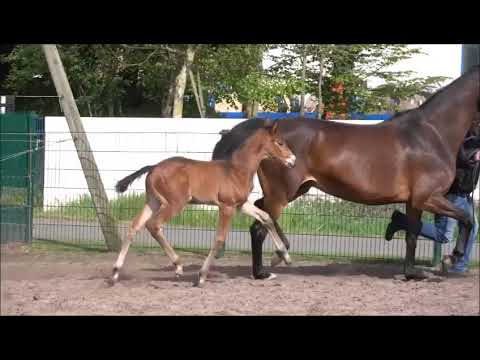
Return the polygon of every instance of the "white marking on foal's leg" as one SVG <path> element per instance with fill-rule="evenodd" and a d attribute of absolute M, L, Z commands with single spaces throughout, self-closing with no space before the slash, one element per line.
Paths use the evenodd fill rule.
<path fill-rule="evenodd" d="M 288 266 L 292 261 L 285 246 L 279 236 L 275 228 L 273 221 L 269 215 L 269 214 L 255 206 L 255 205 L 249 202 L 245 202 L 241 207 L 241 211 L 246 214 L 253 217 L 262 223 L 267 229 L 272 238 L 273 243 L 280 255 Z"/>
<path fill-rule="evenodd" d="M 271 266 L 274 267 L 281 263 L 284 260 L 275 252 L 272 257 L 271 260 Z"/>
<path fill-rule="evenodd" d="M 152 215 L 152 209 L 147 203 L 142 210 L 132 222 L 129 228 L 126 239 L 122 243 L 122 247 L 114 266 L 113 271 L 113 275 L 112 279 L 114 283 L 118 281 L 119 277 L 119 272 L 123 265 L 131 243 L 133 242 L 133 238 L 136 234 Z"/>
<path fill-rule="evenodd" d="M 179 257 L 171 245 L 165 237 L 163 233 L 163 229 L 161 227 L 155 231 L 156 233 L 151 232 L 153 236 L 157 241 L 163 249 L 171 261 L 175 266 L 175 272 L 176 278 L 183 274 L 183 265 Z"/>

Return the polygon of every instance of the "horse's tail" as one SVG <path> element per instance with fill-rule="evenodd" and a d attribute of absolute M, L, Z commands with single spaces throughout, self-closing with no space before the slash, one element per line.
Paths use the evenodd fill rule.
<path fill-rule="evenodd" d="M 129 175 L 123 179 L 117 182 L 115 188 L 118 193 L 122 193 L 126 191 L 129 185 L 136 179 L 145 173 L 151 171 L 151 169 L 155 166 L 145 166 L 139 170 Z"/>

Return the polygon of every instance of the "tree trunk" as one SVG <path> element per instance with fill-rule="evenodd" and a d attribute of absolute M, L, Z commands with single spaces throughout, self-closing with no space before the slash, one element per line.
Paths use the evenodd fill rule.
<path fill-rule="evenodd" d="M 164 98 L 164 100 L 162 106 L 162 117 L 172 117 L 172 108 L 174 95 L 175 87 L 175 79 L 172 78 L 167 95 Z"/>
<path fill-rule="evenodd" d="M 300 117 L 302 117 L 304 116 L 305 104 L 305 91 L 303 87 L 305 82 L 306 72 L 306 56 L 305 49 L 303 49 L 302 58 L 302 70 L 301 74 L 302 88 L 301 98 L 300 105 Z"/>
<path fill-rule="evenodd" d="M 247 101 L 246 103 L 242 104 L 243 109 L 241 111 L 246 113 L 246 117 L 249 119 L 256 117 L 258 112 L 259 105 L 257 102 L 253 101 Z"/>
<path fill-rule="evenodd" d="M 200 105 L 202 109 L 204 115 L 206 116 L 206 107 L 205 107 L 203 91 L 201 84 L 199 72 L 197 70 L 197 83 L 199 95 L 200 103 Z"/>
<path fill-rule="evenodd" d="M 89 101 L 86 101 L 85 103 L 90 117 L 93 117 L 92 110 L 91 106 Z M 79 89 L 78 87 L 80 94 L 84 97 L 86 97 L 86 94 L 82 86 L 83 85 L 79 85 Z"/>
<path fill-rule="evenodd" d="M 317 119 L 321 120 L 323 115 L 324 107 L 322 96 L 323 75 L 323 65 L 324 60 L 322 55 L 320 55 L 319 62 L 320 63 L 319 67 L 318 90 L 318 102 L 317 115 Z"/>
<path fill-rule="evenodd" d="M 107 105 L 108 113 L 108 117 L 114 117 L 114 103 L 112 99 L 111 101 L 109 101 Z"/>
<path fill-rule="evenodd" d="M 175 87 L 173 106 L 173 118 L 181 118 L 183 114 L 183 99 L 187 82 L 187 74 L 194 59 L 195 51 L 193 46 L 189 45 L 186 52 L 186 56 L 184 62 L 180 71 L 176 78 Z"/>
<path fill-rule="evenodd" d="M 191 69 L 188 71 L 191 84 L 194 94 L 198 110 L 201 118 L 203 118 L 206 116 L 205 115 L 202 108 L 201 103 L 199 96 L 199 90 L 196 83 L 192 70 Z"/>
<path fill-rule="evenodd" d="M 123 116 L 123 112 L 122 101 L 119 100 L 117 103 L 118 105 L 117 104 L 118 112 L 118 116 L 121 116 L 119 117 Z"/>

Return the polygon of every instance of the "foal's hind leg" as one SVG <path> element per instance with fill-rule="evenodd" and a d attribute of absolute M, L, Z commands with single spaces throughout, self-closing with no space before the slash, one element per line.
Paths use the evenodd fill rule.
<path fill-rule="evenodd" d="M 171 245 L 166 239 L 164 235 L 163 230 L 164 225 L 182 210 L 186 203 L 186 200 L 185 202 L 173 204 L 163 204 L 160 208 L 151 218 L 147 223 L 146 226 L 153 238 L 154 237 L 175 266 L 176 267 L 175 272 L 176 276 L 178 277 L 183 274 L 183 265 L 179 257 L 176 253 Z"/>
<path fill-rule="evenodd" d="M 218 251 L 223 247 L 230 225 L 232 217 L 235 213 L 235 208 L 231 207 L 224 206 L 219 209 L 219 217 L 218 224 L 215 241 L 214 245 L 201 268 L 199 275 L 197 286 L 202 287 L 206 280 L 210 268 Z"/>
<path fill-rule="evenodd" d="M 119 276 L 119 272 L 123 265 L 129 248 L 133 240 L 134 235 L 139 231 L 148 220 L 151 216 L 153 212 L 159 205 L 150 202 L 146 204 L 142 210 L 135 218 L 130 225 L 128 230 L 127 237 L 123 241 L 121 250 L 119 254 L 116 262 L 113 268 L 113 277 L 112 279 L 114 283 L 118 280 Z"/>

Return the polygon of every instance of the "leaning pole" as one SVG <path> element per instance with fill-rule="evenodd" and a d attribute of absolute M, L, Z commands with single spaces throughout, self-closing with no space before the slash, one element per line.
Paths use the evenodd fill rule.
<path fill-rule="evenodd" d="M 462 75 L 468 71 L 471 67 L 480 64 L 480 44 L 462 44 L 461 65 L 461 73 Z M 438 266 L 441 260 L 442 254 L 442 243 L 434 242 L 433 258 L 432 262 L 434 266 Z"/>
<path fill-rule="evenodd" d="M 121 246 L 121 239 L 101 178 L 87 137 L 85 133 L 78 109 L 72 92 L 56 45 L 42 45 L 51 76 L 61 103 L 61 107 L 66 119 L 83 171 L 102 232 L 104 236 L 108 250 L 113 251 L 118 251 Z"/>

